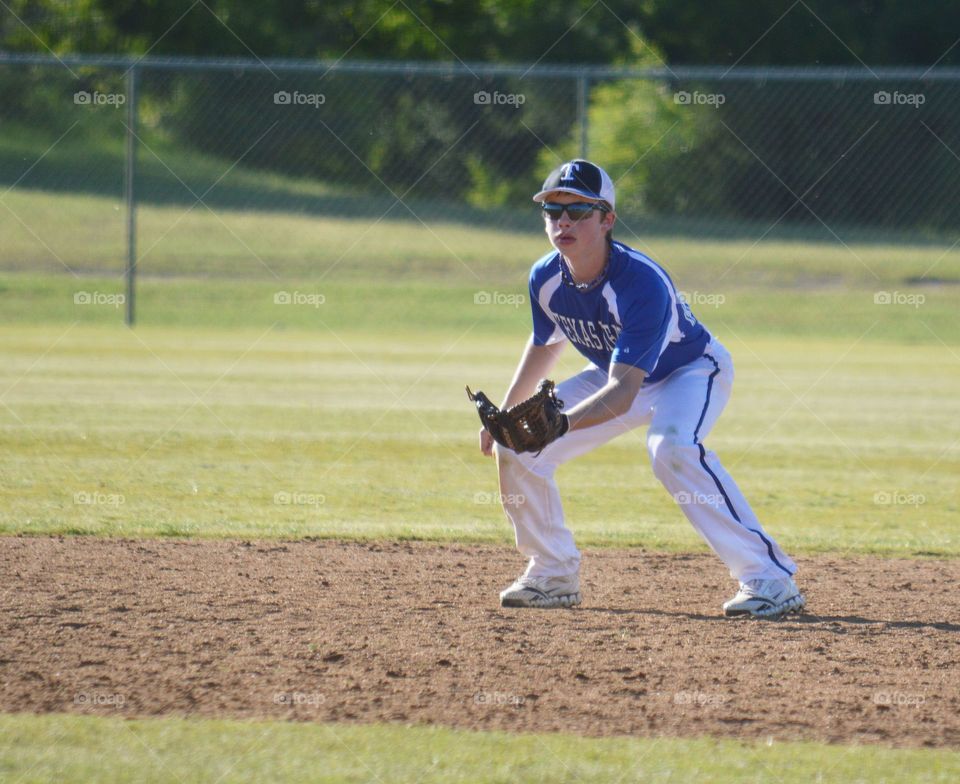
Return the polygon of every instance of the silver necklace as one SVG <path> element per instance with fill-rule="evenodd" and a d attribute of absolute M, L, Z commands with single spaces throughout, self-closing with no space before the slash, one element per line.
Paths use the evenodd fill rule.
<path fill-rule="evenodd" d="M 608 252 L 604 266 L 599 274 L 593 279 L 589 281 L 581 283 L 576 281 L 573 277 L 569 269 L 565 260 L 561 257 L 564 281 L 573 287 L 579 292 L 584 293 L 596 288 L 603 280 L 607 273 L 609 266 L 610 253 L 608 248 Z"/>

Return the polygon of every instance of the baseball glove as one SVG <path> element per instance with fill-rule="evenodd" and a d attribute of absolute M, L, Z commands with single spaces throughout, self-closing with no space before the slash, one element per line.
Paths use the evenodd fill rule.
<path fill-rule="evenodd" d="M 544 379 L 538 385 L 536 393 L 529 398 L 505 410 L 500 409 L 482 392 L 473 393 L 466 387 L 468 398 L 475 403 L 483 426 L 497 443 L 516 452 L 529 452 L 538 454 L 549 444 L 566 433 L 569 428 L 569 418 L 561 412 L 564 402 L 557 399 L 554 382 Z"/>

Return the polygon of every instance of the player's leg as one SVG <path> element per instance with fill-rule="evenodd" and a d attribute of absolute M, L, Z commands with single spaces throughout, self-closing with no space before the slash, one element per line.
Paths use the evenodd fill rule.
<path fill-rule="evenodd" d="M 561 499 L 554 477 L 557 467 L 567 461 L 586 453 L 617 436 L 649 420 L 649 405 L 644 408 L 643 395 L 639 395 L 635 405 L 628 414 L 594 427 L 573 431 L 547 446 L 538 456 L 526 453 L 518 454 L 508 449 L 496 448 L 501 497 L 504 509 L 513 526 L 519 551 L 529 559 L 524 578 L 532 579 L 576 575 L 579 569 L 580 555 L 570 531 L 566 526 Z M 603 387 L 607 381 L 607 373 L 596 368 L 591 368 L 557 385 L 557 395 L 567 408 L 574 406 Z"/>
<path fill-rule="evenodd" d="M 790 590 L 786 580 L 796 571 L 796 566 L 764 529 L 737 485 L 721 464 L 716 454 L 705 447 L 703 443 L 729 399 L 733 380 L 732 360 L 724 347 L 714 340 L 704 357 L 679 370 L 654 388 L 657 394 L 647 440 L 654 473 L 678 503 L 693 526 L 729 568 L 731 575 L 744 584 L 756 581 L 765 585 L 783 582 L 784 590 Z"/>

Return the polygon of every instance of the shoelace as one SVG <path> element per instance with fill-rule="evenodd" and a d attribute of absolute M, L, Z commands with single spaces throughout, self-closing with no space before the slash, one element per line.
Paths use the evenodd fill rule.
<path fill-rule="evenodd" d="M 756 578 L 757 579 L 752 579 L 743 584 L 742 590 L 752 595 L 761 595 L 764 581 L 762 579 Z"/>
<path fill-rule="evenodd" d="M 534 587 L 539 588 L 545 583 L 546 578 L 540 577 L 534 577 L 524 576 L 520 578 L 519 582 L 521 585 Z"/>

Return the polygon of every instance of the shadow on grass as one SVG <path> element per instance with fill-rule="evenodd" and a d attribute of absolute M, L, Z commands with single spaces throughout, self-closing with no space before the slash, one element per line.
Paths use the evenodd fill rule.
<path fill-rule="evenodd" d="M 417 194 L 417 183 L 384 183 L 357 162 L 357 176 L 347 185 L 300 178 L 272 170 L 261 170 L 193 152 L 186 148 L 153 145 L 139 148 L 135 188 L 138 204 L 187 208 L 202 203 L 215 210 L 243 210 L 371 220 L 384 218 L 414 222 L 446 223 L 538 233 L 542 230 L 535 206 L 529 200 L 512 207 L 476 208 L 455 193 Z M 0 136 L 0 190 L 15 187 L 59 194 L 79 194 L 120 200 L 124 199 L 124 155 L 121 140 L 64 142 L 49 149 L 45 140 L 30 141 L 28 152 L 21 141 L 14 145 Z M 828 228 L 818 222 L 784 221 L 772 227 L 770 221 L 694 216 L 622 215 L 618 233 L 628 242 L 636 236 L 680 236 L 695 239 L 779 241 L 836 244 L 838 235 L 845 243 L 896 245 L 945 245 L 953 240 L 939 233 L 837 225 Z"/>

